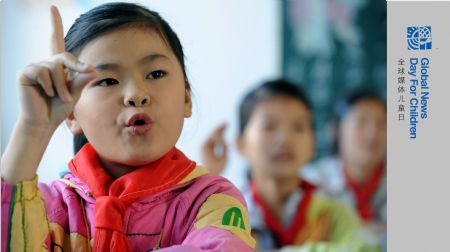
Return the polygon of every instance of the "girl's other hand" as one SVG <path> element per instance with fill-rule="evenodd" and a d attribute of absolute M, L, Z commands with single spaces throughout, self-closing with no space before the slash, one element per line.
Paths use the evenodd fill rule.
<path fill-rule="evenodd" d="M 55 6 L 51 6 L 51 12 L 53 33 L 51 39 L 51 48 L 53 56 L 48 60 L 38 63 L 32 64 L 24 68 L 18 75 L 19 95 L 21 106 L 21 114 L 19 120 L 31 126 L 49 126 L 55 129 L 71 113 L 75 104 L 79 97 L 84 86 L 96 77 L 96 73 L 92 65 L 84 64 L 79 61 L 72 53 L 65 52 L 62 20 L 58 10 Z"/>
<path fill-rule="evenodd" d="M 226 163 L 228 157 L 227 156 L 228 148 L 223 136 L 225 130 L 227 126 L 227 123 L 222 123 L 214 130 L 207 140 L 203 143 L 202 148 L 202 159 L 206 168 L 209 169 L 210 173 L 217 175 L 221 173 L 225 167 Z"/>

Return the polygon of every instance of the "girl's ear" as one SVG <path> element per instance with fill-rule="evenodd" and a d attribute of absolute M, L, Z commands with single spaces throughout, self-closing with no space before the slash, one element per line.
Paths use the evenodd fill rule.
<path fill-rule="evenodd" d="M 185 100 L 184 113 L 184 117 L 187 118 L 191 117 L 192 113 L 192 101 L 191 97 L 190 90 L 189 88 L 185 88 Z"/>
<path fill-rule="evenodd" d="M 75 118 L 73 114 L 73 112 L 72 111 L 68 117 L 67 117 L 65 121 L 67 126 L 68 126 L 73 135 L 84 133 L 83 132 L 80 126 Z"/>

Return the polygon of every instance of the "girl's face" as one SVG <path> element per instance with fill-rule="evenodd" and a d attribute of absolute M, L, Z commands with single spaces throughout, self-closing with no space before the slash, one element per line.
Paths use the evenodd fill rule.
<path fill-rule="evenodd" d="M 367 99 L 355 104 L 351 109 L 343 118 L 340 127 L 339 137 L 341 154 L 345 162 L 351 165 L 355 165 L 365 167 L 369 169 L 375 166 L 384 159 L 386 151 L 387 137 L 386 127 L 387 129 L 386 112 L 384 107 L 379 101 Z"/>
<path fill-rule="evenodd" d="M 282 96 L 275 96 L 257 104 L 245 129 L 243 135 L 238 138 L 237 143 L 240 152 L 249 160 L 253 175 L 260 176 L 269 176 L 278 179 L 297 179 L 298 170 L 313 158 L 315 145 L 310 112 L 304 104 L 298 100 L 293 98 Z"/>
<path fill-rule="evenodd" d="M 182 69 L 178 60 L 166 43 L 156 32 L 146 28 L 133 28 L 127 27 L 110 32 L 90 42 L 84 47 L 79 56 L 80 61 L 92 64 L 99 74 L 98 78 L 88 84 L 83 90 L 73 112 L 73 118 L 69 118 L 69 125 L 74 133 L 84 132 L 89 141 L 97 151 L 102 163 L 123 166 L 140 166 L 159 159 L 175 145 L 183 127 L 184 118 L 191 116 L 191 101 L 189 92 L 186 88 Z"/>

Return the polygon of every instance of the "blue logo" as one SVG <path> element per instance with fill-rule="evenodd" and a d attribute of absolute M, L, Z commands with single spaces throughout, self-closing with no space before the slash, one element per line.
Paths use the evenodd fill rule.
<path fill-rule="evenodd" d="M 431 26 L 408 26 L 407 30 L 408 50 L 430 50 L 432 47 Z"/>

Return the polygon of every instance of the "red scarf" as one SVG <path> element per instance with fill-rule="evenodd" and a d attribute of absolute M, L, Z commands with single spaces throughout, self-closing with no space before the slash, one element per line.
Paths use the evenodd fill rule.
<path fill-rule="evenodd" d="M 257 205 L 261 208 L 263 216 L 264 221 L 268 228 L 276 237 L 280 245 L 284 246 L 289 245 L 293 245 L 295 238 L 305 225 L 306 223 L 306 215 L 312 199 L 313 197 L 313 193 L 316 187 L 308 182 L 304 180 L 300 180 L 299 185 L 302 190 L 304 194 L 297 207 L 296 215 L 295 215 L 291 224 L 287 229 L 283 227 L 280 220 L 272 213 L 270 209 L 257 192 L 256 188 L 253 182 L 251 185 L 251 190 L 253 199 Z"/>
<path fill-rule="evenodd" d="M 180 151 L 174 147 L 161 158 L 149 164 L 132 171 L 114 180 L 110 178 L 100 164 L 95 150 L 90 144 L 86 144 L 71 161 L 69 164 L 70 171 L 77 177 L 87 184 L 93 195 L 96 199 L 94 211 L 94 220 L 95 226 L 93 251 L 132 251 L 124 233 L 123 219 L 125 211 L 129 205 L 139 198 L 156 193 L 175 185 L 190 173 L 196 166 L 195 162 L 191 161 Z"/>
<path fill-rule="evenodd" d="M 373 208 L 370 201 L 372 197 L 378 188 L 384 173 L 384 164 L 382 161 L 375 169 L 373 173 L 369 178 L 366 183 L 358 183 L 351 178 L 344 166 L 344 174 L 346 181 L 347 186 L 349 187 L 353 194 L 356 201 L 357 210 L 360 217 L 363 221 L 369 221 L 373 219 L 375 215 Z"/>

